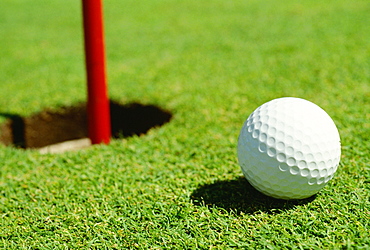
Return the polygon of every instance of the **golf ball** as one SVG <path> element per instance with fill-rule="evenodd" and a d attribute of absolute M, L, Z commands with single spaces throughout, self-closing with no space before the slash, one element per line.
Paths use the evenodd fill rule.
<path fill-rule="evenodd" d="M 333 177 L 339 165 L 341 151 L 339 133 L 333 121 L 325 111 L 315 104 L 304 99 L 289 97 L 284 97 L 267 102 L 256 109 L 245 122 L 241 130 L 238 141 L 238 160 L 244 175 L 251 185 L 261 192 L 269 196 L 280 199 L 302 199 L 307 198 L 319 192 Z"/>

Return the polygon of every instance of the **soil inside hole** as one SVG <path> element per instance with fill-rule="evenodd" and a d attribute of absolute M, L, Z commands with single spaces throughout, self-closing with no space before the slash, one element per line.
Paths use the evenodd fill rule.
<path fill-rule="evenodd" d="M 39 148 L 58 143 L 88 137 L 86 105 L 85 102 L 77 105 L 69 107 L 64 107 L 57 110 L 46 110 L 28 117 L 22 117 L 16 114 L 0 113 L 0 116 L 8 118 L 6 122 L 0 125 L 0 143 L 4 144 L 8 146 L 13 145 L 20 148 Z M 147 133 L 151 128 L 163 125 L 171 120 L 172 114 L 168 111 L 162 109 L 154 105 L 145 105 L 138 103 L 132 103 L 124 105 L 114 101 L 110 101 L 111 122 L 112 136 L 114 138 L 127 137 L 135 135 L 139 135 Z"/>

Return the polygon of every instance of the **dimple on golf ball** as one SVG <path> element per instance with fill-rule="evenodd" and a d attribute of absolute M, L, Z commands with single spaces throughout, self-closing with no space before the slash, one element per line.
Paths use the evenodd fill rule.
<path fill-rule="evenodd" d="M 240 133 L 238 141 L 238 160 L 244 175 L 251 185 L 264 194 L 279 199 L 302 199 L 307 198 L 319 192 L 333 177 L 339 165 L 341 150 L 339 133 L 333 121 L 325 111 L 315 104 L 304 99 L 289 97 L 284 97 L 267 102 L 256 109 L 245 122 Z"/>

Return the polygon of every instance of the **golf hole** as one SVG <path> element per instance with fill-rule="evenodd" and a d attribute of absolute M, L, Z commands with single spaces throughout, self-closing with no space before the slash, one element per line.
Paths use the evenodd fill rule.
<path fill-rule="evenodd" d="M 74 106 L 65 107 L 55 110 L 51 110 L 47 109 L 28 117 L 24 117 L 14 114 L 0 113 L 0 116 L 6 117 L 7 121 L 0 125 L 0 143 L 9 146 L 13 146 L 25 149 L 31 148 L 38 149 L 57 144 L 73 140 L 86 141 L 88 136 L 86 107 L 86 103 L 81 103 Z M 112 138 L 119 138 L 145 134 L 152 128 L 160 126 L 170 121 L 172 117 L 171 113 L 154 105 L 146 105 L 138 103 L 130 103 L 124 105 L 114 101 L 110 101 L 111 124 Z"/>

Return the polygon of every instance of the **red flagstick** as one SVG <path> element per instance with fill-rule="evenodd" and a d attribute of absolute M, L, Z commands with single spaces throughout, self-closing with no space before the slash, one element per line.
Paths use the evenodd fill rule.
<path fill-rule="evenodd" d="M 105 52 L 102 5 L 101 0 L 82 0 L 83 10 L 83 20 L 85 44 L 85 53 L 87 77 L 88 97 L 87 111 L 88 113 L 88 128 L 89 134 L 92 144 L 96 144 L 103 143 L 107 144 L 110 142 L 111 132 L 109 100 L 107 94 L 106 71 Z"/>

